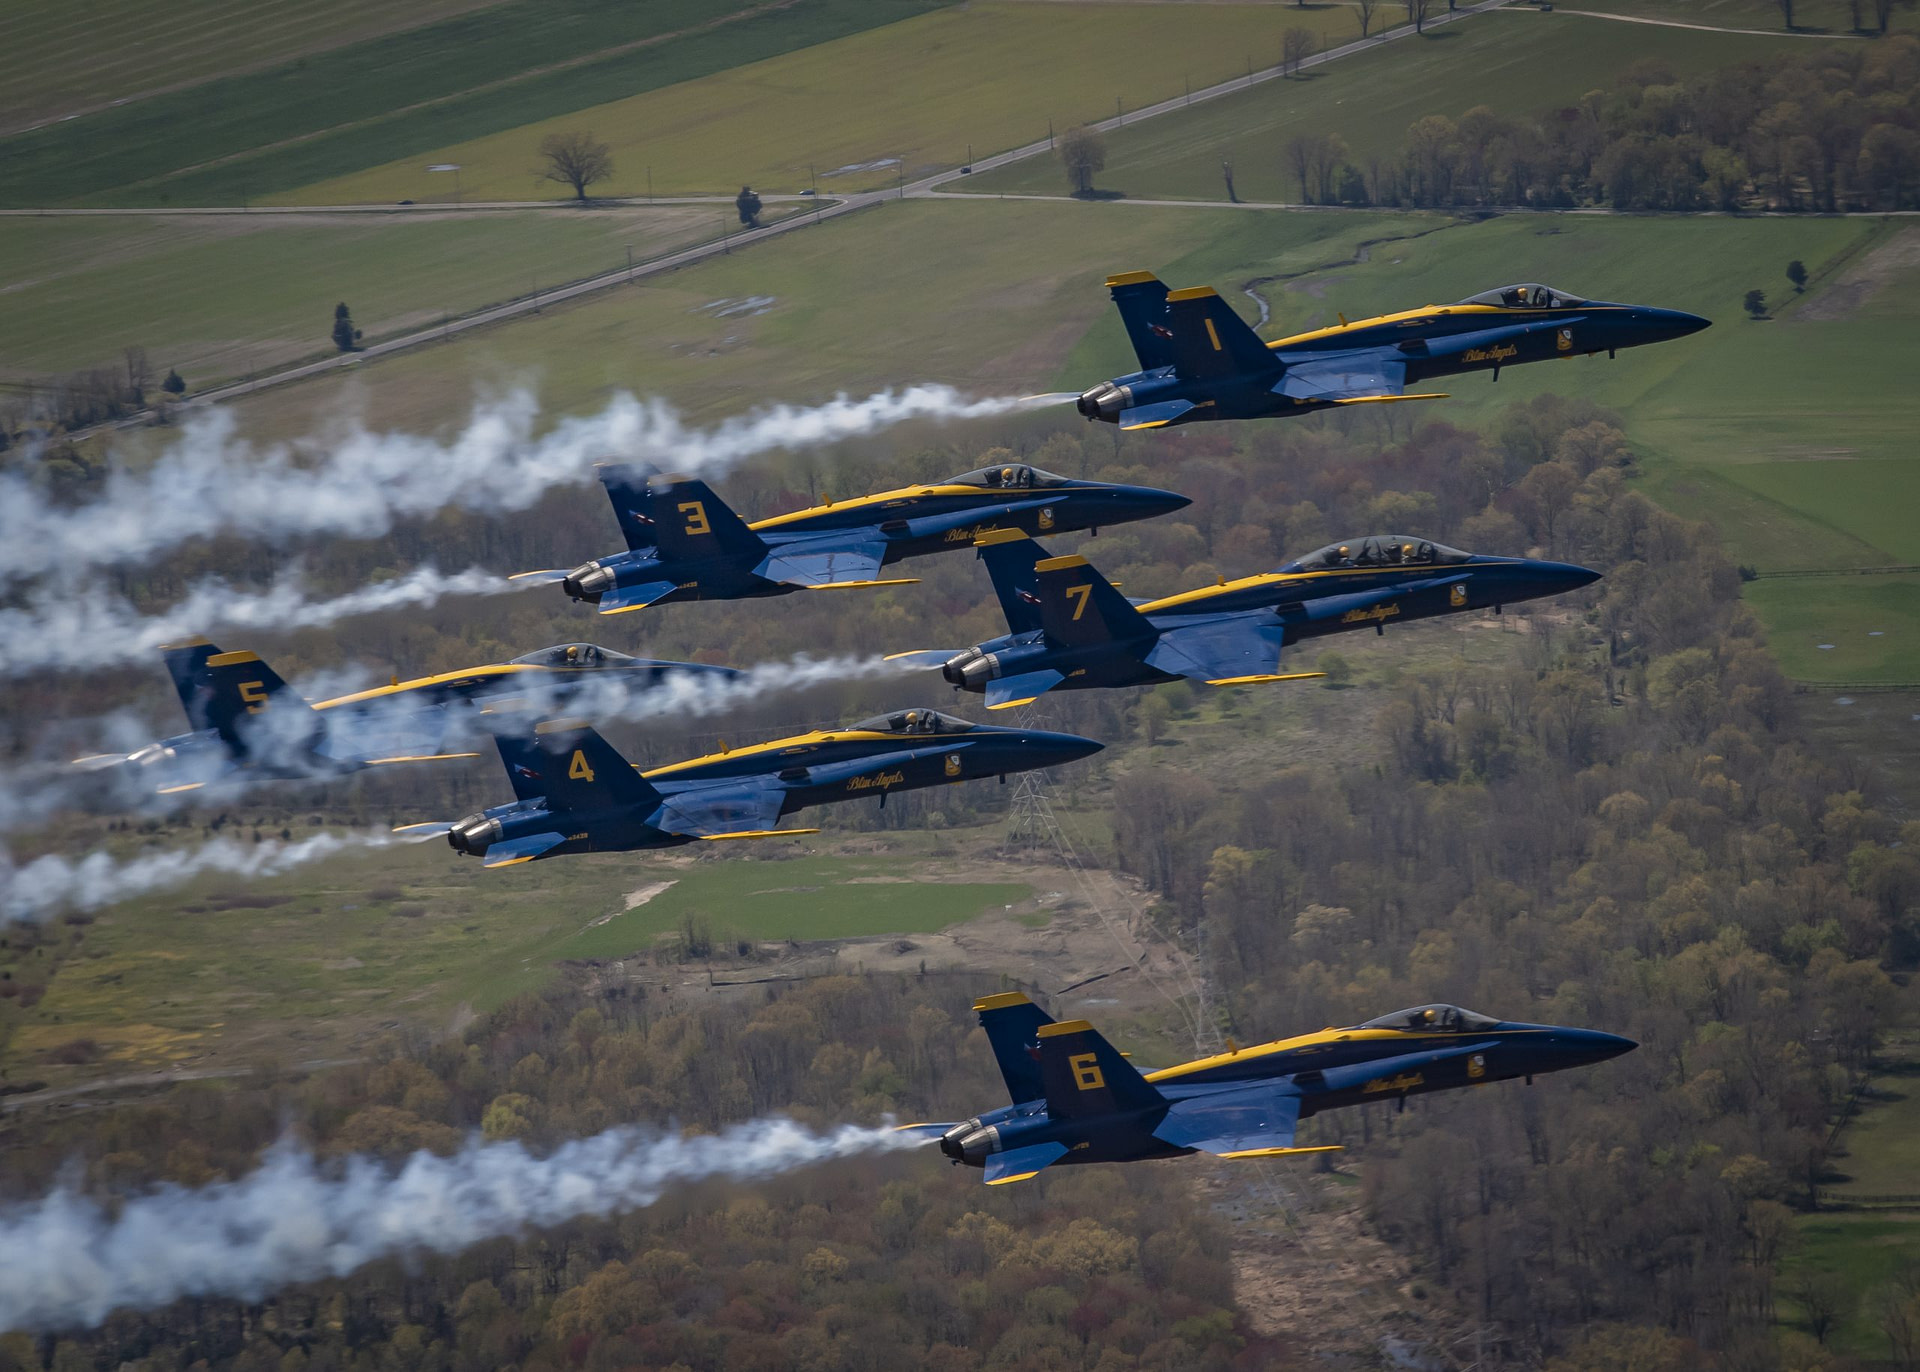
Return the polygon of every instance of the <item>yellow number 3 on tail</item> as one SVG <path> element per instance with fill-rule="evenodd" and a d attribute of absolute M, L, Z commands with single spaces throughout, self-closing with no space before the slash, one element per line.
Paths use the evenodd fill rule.
<path fill-rule="evenodd" d="M 585 757 L 582 750 L 576 749 L 572 755 L 568 774 L 570 778 L 590 782 L 595 781 L 595 773 Z"/>

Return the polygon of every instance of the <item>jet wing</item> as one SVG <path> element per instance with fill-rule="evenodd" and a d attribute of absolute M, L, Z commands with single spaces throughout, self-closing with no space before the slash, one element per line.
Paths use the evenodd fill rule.
<path fill-rule="evenodd" d="M 1153 648 L 1144 657 L 1147 664 L 1159 670 L 1209 684 L 1243 681 L 1247 678 L 1276 675 L 1284 640 L 1284 626 L 1274 622 L 1262 623 L 1249 617 L 1238 615 L 1163 631 Z"/>
<path fill-rule="evenodd" d="M 989 709 L 1003 709 L 1025 704 L 1059 684 L 1065 679 L 1064 674 L 1052 669 L 1045 669 L 989 682 L 985 692 L 985 703 Z"/>
<path fill-rule="evenodd" d="M 1175 399 L 1124 410 L 1118 416 L 1117 422 L 1119 429 L 1127 431 L 1150 429 L 1167 425 L 1176 421 L 1196 407 L 1194 402 L 1183 399 Z"/>
<path fill-rule="evenodd" d="M 678 588 L 678 583 L 669 579 L 613 589 L 603 594 L 597 606 L 598 614 L 613 614 L 642 609 L 664 598 Z"/>
<path fill-rule="evenodd" d="M 544 832 L 494 844 L 486 850 L 482 867 L 489 869 L 521 864 L 531 861 L 566 841 L 566 836 L 557 832 Z"/>
<path fill-rule="evenodd" d="M 705 839 L 764 834 L 773 831 L 781 815 L 784 792 L 779 788 L 763 785 L 741 786 L 736 785 L 691 790 L 669 795 L 648 822 L 665 832 Z"/>
<path fill-rule="evenodd" d="M 884 554 L 884 544 L 876 540 L 837 548 L 802 547 L 791 551 L 775 551 L 754 568 L 755 574 L 772 581 L 808 587 L 874 582 L 881 567 Z"/>
<path fill-rule="evenodd" d="M 1228 1158 L 1234 1158 L 1327 1150 L 1294 1148 L 1293 1142 L 1300 1112 L 1299 1092 L 1291 1085 L 1267 1084 L 1186 1099 L 1173 1104 L 1152 1133 L 1163 1142 Z"/>
<path fill-rule="evenodd" d="M 1406 395 L 1406 357 L 1396 349 L 1363 349 L 1329 356 L 1309 355 L 1301 361 L 1290 361 L 1280 380 L 1271 388 L 1272 393 L 1300 401 L 1340 404 L 1367 401 L 1438 398 L 1438 393 Z"/>

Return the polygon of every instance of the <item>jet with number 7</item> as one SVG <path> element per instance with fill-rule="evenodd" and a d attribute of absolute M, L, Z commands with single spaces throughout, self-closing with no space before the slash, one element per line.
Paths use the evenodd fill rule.
<path fill-rule="evenodd" d="M 1006 463 L 949 479 L 826 504 L 747 523 L 700 480 L 611 464 L 599 468 L 629 549 L 573 568 L 520 573 L 519 577 L 559 583 L 572 599 L 594 603 L 603 615 L 686 601 L 755 598 L 796 592 L 908 584 L 914 579 L 882 579 L 881 569 L 901 560 L 970 546 L 977 535 L 997 528 L 1056 534 L 1090 530 L 1172 512 L 1189 504 L 1188 498 L 1153 488 L 1069 479 L 1020 463 Z"/>
<path fill-rule="evenodd" d="M 1231 1160 L 1336 1151 L 1338 1145 L 1295 1145 L 1298 1122 L 1327 1110 L 1417 1095 L 1514 1079 L 1598 1063 L 1637 1048 L 1631 1039 L 1593 1030 L 1498 1020 L 1447 1004 L 1408 1008 L 1352 1026 L 1239 1048 L 1143 1075 L 1084 1019 L 1057 1023 L 1022 993 L 990 995 L 974 1005 L 1013 1102 L 962 1122 L 903 1125 L 903 1130 L 939 1139 L 942 1151 L 956 1163 L 981 1168 L 989 1186 L 1029 1179 L 1050 1165 L 1148 1160 L 1203 1152 Z"/>

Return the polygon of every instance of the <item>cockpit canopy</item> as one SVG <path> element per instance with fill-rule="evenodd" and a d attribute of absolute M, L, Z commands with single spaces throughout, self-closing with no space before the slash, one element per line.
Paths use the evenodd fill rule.
<path fill-rule="evenodd" d="M 930 709 L 918 708 L 899 711 L 863 720 L 852 726 L 854 730 L 908 735 L 919 734 L 928 735 L 967 732 L 977 727 L 971 722 Z"/>
<path fill-rule="evenodd" d="M 1420 1006 L 1401 1010 L 1369 1020 L 1356 1027 L 1363 1029 L 1386 1029 L 1419 1032 L 1444 1032 L 1463 1033 L 1482 1032 L 1497 1027 L 1501 1021 L 1449 1004 L 1440 1003 Z"/>
<path fill-rule="evenodd" d="M 1024 464 L 1011 463 L 980 469 L 954 477 L 949 484 L 995 489 L 1030 489 L 1059 487 L 1067 484 L 1067 478 Z"/>
<path fill-rule="evenodd" d="M 1584 298 L 1571 295 L 1538 283 L 1523 283 L 1482 292 L 1457 303 L 1499 306 L 1513 308 L 1566 308 L 1586 303 Z"/>
<path fill-rule="evenodd" d="M 1282 570 L 1301 571 L 1456 564 L 1467 561 L 1471 554 L 1419 537 L 1382 534 L 1348 540 L 1322 548 L 1295 560 Z"/>
<path fill-rule="evenodd" d="M 611 666 L 634 661 L 632 656 L 589 643 L 572 643 L 549 647 L 512 659 L 512 663 L 548 667 L 560 667 L 589 668 Z"/>

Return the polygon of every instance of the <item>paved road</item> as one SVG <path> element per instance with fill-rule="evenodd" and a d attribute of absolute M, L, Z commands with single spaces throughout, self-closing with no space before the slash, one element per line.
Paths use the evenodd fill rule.
<path fill-rule="evenodd" d="M 334 356 L 200 392 L 185 403 L 191 406 L 215 404 L 286 383 L 360 365 L 377 358 L 524 315 L 601 290 L 668 272 L 784 234 L 799 231 L 894 199 L 930 196 L 969 174 L 955 167 L 893 188 L 853 194 L 815 205 L 815 212 L 707 242 L 447 322 L 371 345 L 355 353 Z M 1283 66 L 1275 66 L 1092 124 L 1093 129 L 1109 131 L 1174 112 L 1286 76 Z M 1412 25 L 1400 25 L 1369 38 L 1318 53 L 1299 64 L 1304 68 L 1317 67 L 1416 34 Z M 421 206 L 322 206 L 317 212 L 342 213 L 432 212 L 461 209 L 551 207 L 554 201 Z M 972 173 L 987 172 L 1052 152 L 1052 140 L 1044 139 L 973 162 Z M 1503 5 L 1508 0 L 1485 0 L 1428 18 L 1428 30 Z M 9 211 L 15 214 L 75 213 L 80 214 L 155 213 L 146 209 L 114 211 Z M 250 213 L 314 213 L 315 207 L 271 207 Z M 144 422 L 149 416 L 143 413 L 101 428 L 129 427 Z M 232 207 L 175 213 L 235 213 Z M 708 203 L 705 197 L 684 197 L 684 203 Z M 71 435 L 81 438 L 99 429 Z"/>

